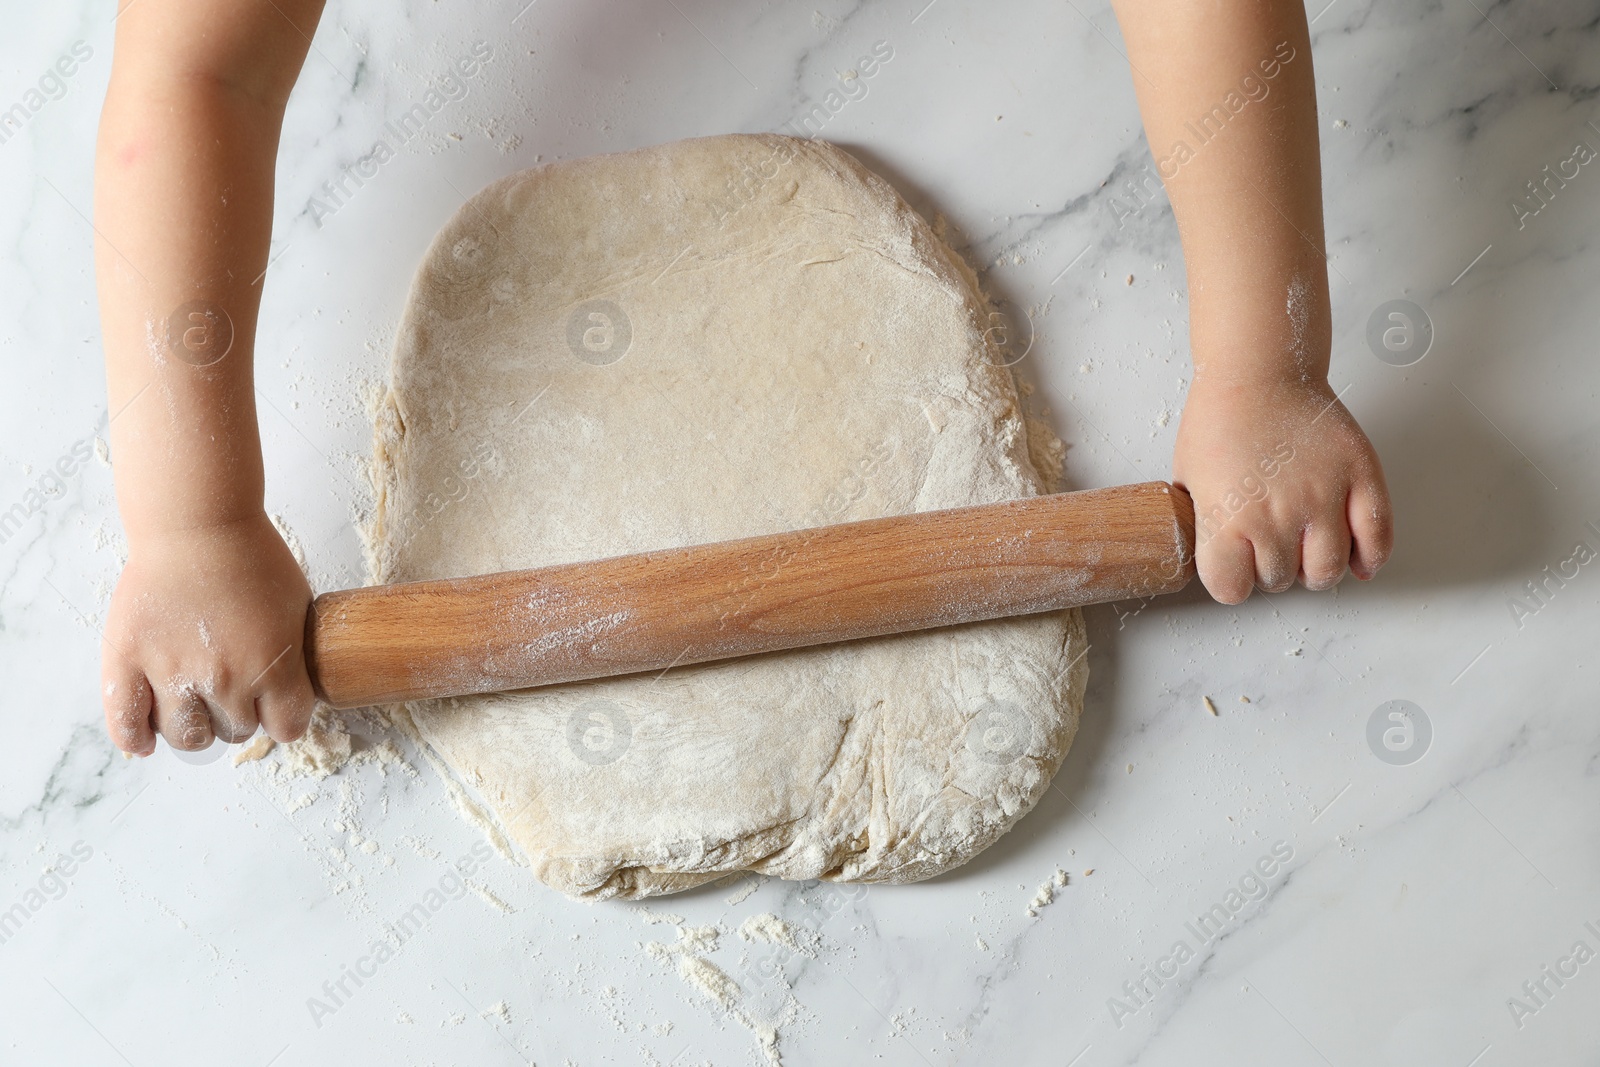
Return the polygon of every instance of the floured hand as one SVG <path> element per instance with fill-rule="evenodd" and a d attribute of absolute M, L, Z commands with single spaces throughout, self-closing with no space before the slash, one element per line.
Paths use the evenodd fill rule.
<path fill-rule="evenodd" d="M 103 648 L 103 700 L 109 736 L 122 750 L 142 756 L 153 753 L 158 732 L 176 749 L 192 751 L 206 748 L 216 737 L 231 743 L 249 738 L 260 724 L 278 742 L 293 740 L 304 732 L 315 702 L 303 655 L 303 634 L 311 591 L 304 574 L 265 513 L 238 522 L 142 538 L 135 543 L 112 600 Z"/>
<path fill-rule="evenodd" d="M 1174 480 L 1189 491 L 1195 504 L 1198 571 L 1207 590 L 1221 603 L 1242 603 L 1255 587 L 1267 592 L 1282 592 L 1297 580 L 1314 591 L 1332 587 L 1350 570 L 1360 579 L 1370 579 L 1390 556 L 1393 535 L 1390 503 L 1380 463 L 1366 435 L 1323 379 L 1247 382 L 1199 379 L 1194 382 L 1183 414 L 1174 457 Z"/>

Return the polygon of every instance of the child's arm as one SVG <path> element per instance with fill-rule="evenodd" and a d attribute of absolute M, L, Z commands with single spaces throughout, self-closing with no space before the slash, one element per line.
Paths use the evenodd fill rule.
<path fill-rule="evenodd" d="M 1255 586 L 1275 593 L 1299 579 L 1310 589 L 1328 588 L 1344 574 L 1347 562 L 1358 578 L 1370 579 L 1391 553 L 1392 521 L 1383 473 L 1368 440 L 1327 384 L 1331 334 L 1323 229 L 1317 115 L 1308 28 L 1300 0 L 1116 0 L 1150 147 L 1178 221 L 1189 282 L 1191 348 L 1195 372 L 1179 431 L 1173 477 L 1191 492 L 1196 506 L 1199 574 L 1211 594 L 1227 604 L 1243 601 Z"/>
<path fill-rule="evenodd" d="M 261 722 L 276 740 L 289 740 L 303 732 L 314 703 L 301 648 L 309 585 L 265 513 L 263 468 L 256 420 L 252 362 L 256 319 L 270 239 L 274 164 L 283 111 L 320 14 L 322 0 L 124 0 L 118 22 L 114 65 L 100 126 L 95 177 L 96 268 L 107 369 L 117 496 L 131 551 L 111 604 L 103 649 L 103 692 L 109 735 L 125 751 L 149 755 L 158 731 L 178 749 L 204 748 L 215 737 L 243 739 Z M 231 347 L 220 353 L 231 320 Z"/>

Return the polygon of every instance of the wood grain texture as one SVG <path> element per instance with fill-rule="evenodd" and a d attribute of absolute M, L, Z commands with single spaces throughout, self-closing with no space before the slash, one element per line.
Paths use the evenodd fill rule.
<path fill-rule="evenodd" d="M 1188 494 L 1165 483 L 1154 482 L 893 517 L 545 568 L 333 592 L 317 597 L 307 619 L 307 659 L 318 695 L 335 708 L 505 690 L 638 672 L 759 653 L 1167 593 L 1181 589 L 1194 574 L 1194 516 Z"/>

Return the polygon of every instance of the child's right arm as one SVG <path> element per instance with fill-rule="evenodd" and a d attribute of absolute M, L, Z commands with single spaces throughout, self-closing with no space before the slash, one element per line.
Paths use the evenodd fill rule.
<path fill-rule="evenodd" d="M 255 326 L 270 239 L 275 159 L 283 112 L 322 10 L 322 0 L 125 0 L 120 9 L 112 74 L 100 126 L 95 179 L 96 270 L 106 361 L 117 496 L 130 554 L 112 600 L 103 647 L 103 693 L 109 736 L 124 751 L 148 755 L 159 731 L 177 749 L 205 748 L 215 736 L 240 741 L 261 725 L 280 742 L 302 734 L 314 704 L 301 642 L 311 590 L 267 516 L 253 381 Z"/>

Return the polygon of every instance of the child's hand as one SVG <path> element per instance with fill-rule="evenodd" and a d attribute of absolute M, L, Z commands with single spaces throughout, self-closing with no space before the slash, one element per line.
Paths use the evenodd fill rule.
<path fill-rule="evenodd" d="M 304 732 L 315 702 L 303 655 L 303 637 L 311 590 L 301 570 L 265 513 L 229 525 L 148 536 L 135 543 L 110 605 L 102 667 L 104 705 L 109 736 L 122 750 L 143 756 L 154 752 L 157 731 L 176 749 L 195 750 L 206 748 L 215 737 L 231 743 L 247 739 L 260 723 L 277 742 L 293 740 Z"/>
<path fill-rule="evenodd" d="M 1205 588 L 1219 601 L 1233 605 L 1247 599 L 1253 586 L 1280 593 L 1298 579 L 1309 589 L 1326 589 L 1339 582 L 1348 566 L 1360 580 L 1370 579 L 1388 558 L 1392 545 L 1392 515 L 1380 462 L 1366 436 L 1323 379 L 1269 383 L 1195 380 L 1180 423 L 1174 459 L 1174 480 L 1189 491 L 1195 504 L 1198 571 Z"/>

